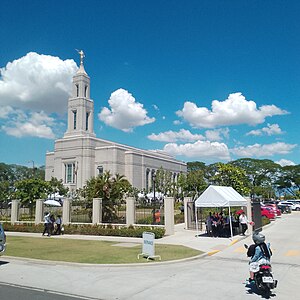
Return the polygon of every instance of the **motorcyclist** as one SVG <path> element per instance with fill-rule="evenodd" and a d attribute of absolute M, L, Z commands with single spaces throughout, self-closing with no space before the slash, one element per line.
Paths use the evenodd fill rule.
<path fill-rule="evenodd" d="M 272 252 L 270 248 L 270 243 L 265 244 L 265 237 L 263 234 L 259 233 L 254 233 L 252 237 L 254 244 L 249 247 L 247 254 L 250 258 L 251 255 L 251 257 L 249 265 L 250 276 L 249 281 L 250 282 L 254 280 L 254 273 L 259 271 L 259 266 L 262 264 L 266 264 L 264 263 L 270 264 L 270 259 L 272 255 Z"/>

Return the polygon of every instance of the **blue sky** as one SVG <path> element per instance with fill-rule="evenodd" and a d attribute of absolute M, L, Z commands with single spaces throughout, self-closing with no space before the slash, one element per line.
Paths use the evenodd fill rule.
<path fill-rule="evenodd" d="M 54 150 L 54 140 L 63 136 L 66 129 L 66 108 L 71 89 L 71 79 L 79 63 L 79 56 L 74 49 L 83 49 L 85 53 L 85 70 L 91 78 L 91 96 L 95 105 L 94 127 L 97 137 L 127 144 L 139 148 L 164 150 L 183 161 L 225 162 L 244 157 L 272 159 L 283 164 L 300 164 L 299 141 L 299 117 L 298 108 L 300 93 L 300 25 L 298 21 L 300 5 L 297 1 L 167 1 L 79 1 L 75 0 L 45 1 L 2 0 L 0 4 L 0 34 L 1 38 L 0 57 L 0 161 L 31 166 L 33 160 L 37 166 L 45 164 L 45 152 Z"/>

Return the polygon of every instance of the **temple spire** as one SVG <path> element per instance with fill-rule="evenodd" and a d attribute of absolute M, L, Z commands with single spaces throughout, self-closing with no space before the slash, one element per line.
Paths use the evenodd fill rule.
<path fill-rule="evenodd" d="M 78 70 L 77 75 L 78 73 L 82 73 L 86 74 L 84 67 L 83 61 L 85 57 L 85 52 L 84 54 L 83 50 L 79 50 L 75 49 L 78 53 L 80 56 L 80 66 Z"/>

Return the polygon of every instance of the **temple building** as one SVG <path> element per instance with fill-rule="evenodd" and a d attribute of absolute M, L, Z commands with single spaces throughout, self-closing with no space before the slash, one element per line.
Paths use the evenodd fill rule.
<path fill-rule="evenodd" d="M 176 181 L 179 174 L 187 171 L 186 163 L 177 160 L 173 157 L 164 152 L 160 151 L 144 150 L 97 138 L 94 132 L 94 103 L 90 96 L 90 78 L 85 71 L 83 61 L 84 55 L 83 51 L 79 52 L 81 59 L 79 68 L 73 79 L 73 88 L 72 95 L 68 101 L 68 117 L 67 130 L 62 138 L 55 140 L 54 151 L 46 153 L 46 172 L 45 179 L 50 180 L 52 176 L 63 180 L 64 185 L 71 191 L 75 190 L 84 186 L 89 179 L 109 170 L 112 175 L 118 173 L 125 176 L 134 187 L 147 190 L 152 186 L 152 175 L 160 168 L 171 172 L 173 176 L 173 180 Z"/>

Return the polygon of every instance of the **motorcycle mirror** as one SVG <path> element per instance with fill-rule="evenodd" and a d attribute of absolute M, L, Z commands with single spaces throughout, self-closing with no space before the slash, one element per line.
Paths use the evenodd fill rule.
<path fill-rule="evenodd" d="M 244 246 L 247 250 L 248 249 L 248 245 L 246 244 L 244 244 Z"/>

